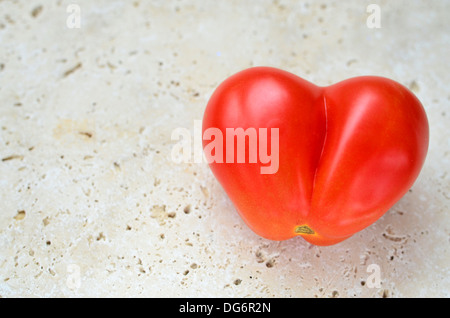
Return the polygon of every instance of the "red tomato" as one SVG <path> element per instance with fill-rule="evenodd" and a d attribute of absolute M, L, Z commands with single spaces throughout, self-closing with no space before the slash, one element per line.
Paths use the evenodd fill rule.
<path fill-rule="evenodd" d="M 407 88 L 387 78 L 368 76 L 352 78 L 327 87 L 319 87 L 285 71 L 267 67 L 255 67 L 240 72 L 228 78 L 218 87 L 209 100 L 203 119 L 203 147 L 213 172 L 246 223 L 257 234 L 270 240 L 285 240 L 301 234 L 308 242 L 318 245 L 331 245 L 344 240 L 373 223 L 387 211 L 410 189 L 420 172 L 427 153 L 429 138 L 429 129 L 426 114 L 420 102 Z M 265 130 L 267 145 L 262 142 Z M 262 154 L 271 155 L 271 162 Z M 234 131 L 236 136 L 230 134 L 227 140 L 227 133 Z M 259 144 L 253 139 L 260 137 Z"/>

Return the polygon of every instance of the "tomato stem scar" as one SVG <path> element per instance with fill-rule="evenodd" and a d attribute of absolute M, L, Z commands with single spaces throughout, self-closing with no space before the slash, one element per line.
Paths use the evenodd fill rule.
<path fill-rule="evenodd" d="M 306 225 L 301 225 L 303 226 L 297 226 L 295 229 L 295 233 L 300 234 L 315 234 L 315 233 L 310 227 Z"/>

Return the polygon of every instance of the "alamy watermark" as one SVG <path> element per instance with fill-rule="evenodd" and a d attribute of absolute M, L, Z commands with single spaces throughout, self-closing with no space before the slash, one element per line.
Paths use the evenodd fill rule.
<path fill-rule="evenodd" d="M 367 277 L 366 285 L 369 288 L 381 288 L 381 273 L 380 266 L 376 264 L 371 264 L 367 266 L 366 272 L 371 274 Z"/>
<path fill-rule="evenodd" d="M 199 120 L 194 120 L 194 138 L 192 138 L 191 130 L 181 127 L 174 129 L 171 135 L 171 141 L 178 141 L 173 147 L 171 153 L 171 158 L 174 163 L 201 163 L 205 162 L 210 163 L 261 163 L 260 174 L 274 174 L 278 171 L 279 165 L 279 128 L 256 128 L 250 127 L 245 129 L 240 127 L 234 128 L 226 128 L 225 131 L 214 127 L 206 128 L 202 135 L 202 122 Z M 203 141 L 209 141 L 203 149 L 202 145 Z"/>
<path fill-rule="evenodd" d="M 366 20 L 366 24 L 368 28 L 372 29 L 377 28 L 381 28 L 381 9 L 379 5 L 377 4 L 369 4 L 366 9 L 366 12 L 370 14 L 369 15 Z"/>
<path fill-rule="evenodd" d="M 69 289 L 74 290 L 78 289 L 81 285 L 81 275 L 80 266 L 76 264 L 68 264 L 66 268 L 67 274 L 66 285 Z"/>
<path fill-rule="evenodd" d="M 81 28 L 81 9 L 79 5 L 77 4 L 69 4 L 66 8 L 66 12 L 69 14 L 66 20 L 66 24 L 67 28 L 72 29 L 77 29 Z"/>

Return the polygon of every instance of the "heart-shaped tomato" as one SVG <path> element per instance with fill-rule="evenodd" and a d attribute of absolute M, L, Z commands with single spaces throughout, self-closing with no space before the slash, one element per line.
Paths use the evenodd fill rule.
<path fill-rule="evenodd" d="M 372 224 L 394 205 L 411 187 L 419 174 L 424 162 L 428 148 L 429 132 L 427 117 L 421 103 L 408 89 L 396 82 L 386 78 L 370 76 L 352 78 L 327 87 L 319 87 L 285 71 L 267 67 L 255 67 L 240 72 L 228 78 L 218 87 L 209 100 L 203 119 L 203 148 L 213 173 L 221 184 L 247 225 L 260 236 L 273 240 L 285 240 L 301 234 L 310 243 L 318 245 L 329 245 L 337 243 Z"/>

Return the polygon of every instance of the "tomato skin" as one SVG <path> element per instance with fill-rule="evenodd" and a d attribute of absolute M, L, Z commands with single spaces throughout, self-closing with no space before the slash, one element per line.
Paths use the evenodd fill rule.
<path fill-rule="evenodd" d="M 223 163 L 210 162 L 211 169 L 248 226 L 257 234 L 270 240 L 285 240 L 301 234 L 310 243 L 318 245 L 331 245 L 344 240 L 373 223 L 394 205 L 410 188 L 419 174 L 424 162 L 428 147 L 429 130 L 426 114 L 419 100 L 405 87 L 387 78 L 368 76 L 352 78 L 327 87 L 319 87 L 285 71 L 268 67 L 255 67 L 240 72 L 226 79 L 211 96 L 205 111 L 203 121 L 203 133 L 210 128 L 217 128 L 226 136 L 226 128 L 279 128 L 279 170 L 272 174 L 261 174 L 260 167 L 267 165 L 263 162 L 249 163 L 248 153 L 251 149 L 246 145 L 246 163 L 227 163 L 225 159 L 227 149 L 223 148 Z M 203 145 L 205 149 L 211 141 L 204 138 Z"/>

